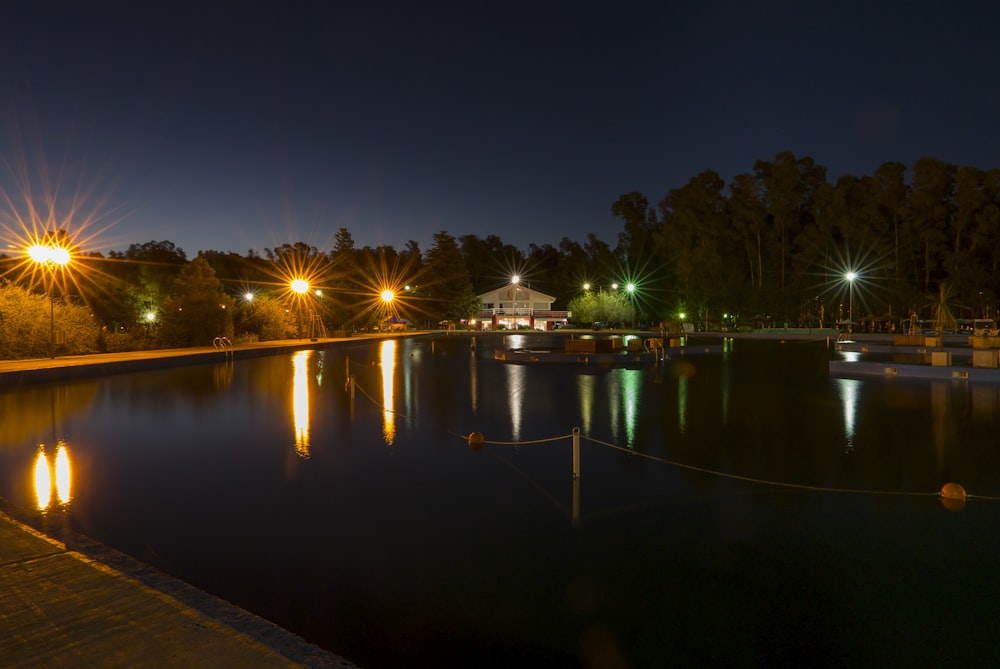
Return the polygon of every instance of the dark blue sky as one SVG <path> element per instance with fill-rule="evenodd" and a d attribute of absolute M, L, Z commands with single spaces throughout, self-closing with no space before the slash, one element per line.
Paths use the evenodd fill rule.
<path fill-rule="evenodd" d="M 993 43 L 1000 7 L 996 2 L 662 2 L 636 3 L 541 2 L 248 2 L 84 3 L 67 0 L 4 8 L 0 28 L 0 184 L 12 201 L 0 207 L 3 225 L 25 211 L 26 174 L 36 205 L 54 191 L 60 217 L 77 205 L 71 229 L 95 217 L 93 246 L 105 251 L 152 240 L 171 240 L 192 257 L 200 250 L 244 252 L 301 240 L 328 249 L 338 228 L 347 227 L 358 245 L 417 243 L 426 250 L 435 232 L 497 236 L 520 248 L 595 235 L 613 245 L 621 226 L 609 209 L 620 194 L 638 189 L 654 203 L 704 169 L 714 169 L 727 180 L 786 149 L 827 167 L 830 181 L 843 173 L 870 174 L 886 160 L 911 164 L 922 155 L 983 168 L 1000 167 L 1000 50 Z"/>

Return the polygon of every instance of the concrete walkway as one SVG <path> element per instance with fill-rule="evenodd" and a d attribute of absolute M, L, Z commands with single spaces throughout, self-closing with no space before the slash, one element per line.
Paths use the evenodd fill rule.
<path fill-rule="evenodd" d="M 0 664 L 4 667 L 347 667 L 355 666 L 253 615 L 174 580 L 105 547 L 92 544 L 88 553 L 97 553 L 95 558 L 39 533 L 5 513 L 0 513 Z"/>
<path fill-rule="evenodd" d="M 0 360 L 0 386 L 6 387 L 24 383 L 66 380 L 81 377 L 123 372 L 140 371 L 146 369 L 223 361 L 229 356 L 237 359 L 275 354 L 280 352 L 327 345 L 338 342 L 362 341 L 375 335 L 359 335 L 347 338 L 299 339 L 274 341 L 237 345 L 227 349 L 200 347 L 67 356 L 22 360 Z M 390 335 L 382 333 L 382 339 Z"/>
<path fill-rule="evenodd" d="M 356 666 L 258 617 L 62 527 L 45 528 L 44 535 L 20 520 L 21 513 L 0 500 L 0 665 L 4 667 L 169 667 L 352 667 Z M 226 359 L 226 353 L 208 347 L 0 362 L 0 388 L 10 391 L 24 384 Z M 236 359 L 334 343 L 336 339 L 270 342 L 236 347 L 231 352 Z M 0 416 L 1 423 L 16 417 Z"/>

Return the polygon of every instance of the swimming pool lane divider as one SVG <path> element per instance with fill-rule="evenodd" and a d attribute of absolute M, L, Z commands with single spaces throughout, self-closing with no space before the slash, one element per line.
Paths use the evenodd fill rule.
<path fill-rule="evenodd" d="M 504 446 L 513 445 L 518 446 L 572 440 L 572 476 L 574 483 L 574 510 L 577 506 L 577 486 L 581 475 L 580 440 L 585 439 L 589 442 L 625 453 L 631 456 L 640 457 L 674 467 L 717 477 L 757 484 L 815 492 L 918 497 L 938 497 L 945 508 L 955 511 L 963 509 L 967 500 L 1000 501 L 1000 496 L 974 495 L 968 494 L 962 485 L 954 482 L 945 483 L 939 491 L 933 492 L 898 491 L 845 488 L 812 485 L 778 481 L 734 474 L 700 467 L 648 454 L 582 434 L 577 426 L 569 434 L 530 440 L 507 441 L 487 440 L 481 432 L 471 432 L 467 436 L 447 429 L 446 433 L 465 440 L 472 451 L 480 451 L 484 445 Z M 350 393 L 352 416 L 356 389 L 377 408 L 409 420 L 415 420 L 415 418 L 387 408 L 359 385 L 350 369 L 352 363 L 348 357 L 346 364 L 348 378 L 344 389 Z M 574 513 L 574 522 L 578 517 L 578 513 Z"/>

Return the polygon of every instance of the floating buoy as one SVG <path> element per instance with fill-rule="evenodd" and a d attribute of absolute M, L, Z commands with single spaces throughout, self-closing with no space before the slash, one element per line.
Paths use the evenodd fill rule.
<path fill-rule="evenodd" d="M 470 449 L 477 452 L 481 450 L 483 446 L 484 442 L 484 435 L 480 432 L 471 432 L 468 437 L 468 442 Z"/>
<path fill-rule="evenodd" d="M 956 483 L 951 482 L 944 485 L 940 492 L 940 498 L 943 506 L 948 510 L 957 511 L 964 508 L 967 496 L 964 487 Z"/>

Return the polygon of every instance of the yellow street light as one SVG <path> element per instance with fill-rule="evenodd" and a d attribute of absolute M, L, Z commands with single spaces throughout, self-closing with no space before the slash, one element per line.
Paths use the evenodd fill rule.
<path fill-rule="evenodd" d="M 27 248 L 27 254 L 31 261 L 48 272 L 47 293 L 50 303 L 50 357 L 55 358 L 54 300 L 52 293 L 52 286 L 54 282 L 54 275 L 55 271 L 64 269 L 69 264 L 71 257 L 69 249 L 53 244 L 35 244 Z"/>

